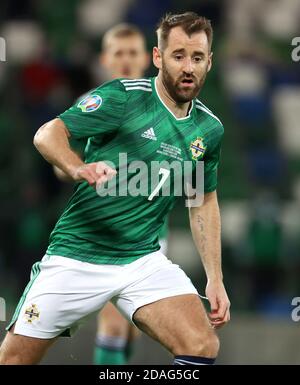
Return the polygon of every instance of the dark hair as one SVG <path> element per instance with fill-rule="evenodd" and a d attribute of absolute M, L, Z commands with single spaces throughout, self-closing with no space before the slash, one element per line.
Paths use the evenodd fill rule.
<path fill-rule="evenodd" d="M 156 29 L 158 40 L 159 49 L 163 50 L 166 48 L 169 34 L 172 29 L 178 26 L 180 26 L 188 36 L 191 36 L 193 33 L 203 31 L 206 33 L 209 45 L 209 50 L 211 50 L 212 43 L 213 37 L 213 31 L 210 20 L 206 19 L 205 17 L 201 16 L 194 12 L 186 12 L 181 14 L 177 14 L 167 13 L 160 21 Z"/>
<path fill-rule="evenodd" d="M 145 38 L 143 34 L 139 28 L 134 25 L 125 23 L 121 23 L 109 29 L 104 35 L 102 41 L 102 49 L 105 50 L 109 44 L 110 39 L 113 38 L 121 38 L 135 36 L 140 36 L 145 43 Z"/>

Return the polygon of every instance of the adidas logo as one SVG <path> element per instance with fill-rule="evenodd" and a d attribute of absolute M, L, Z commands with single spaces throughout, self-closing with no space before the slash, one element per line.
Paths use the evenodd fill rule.
<path fill-rule="evenodd" d="M 145 131 L 141 136 L 142 137 L 148 139 L 150 139 L 156 141 L 157 139 L 156 135 L 155 134 L 154 130 L 151 126 L 151 128 Z"/>

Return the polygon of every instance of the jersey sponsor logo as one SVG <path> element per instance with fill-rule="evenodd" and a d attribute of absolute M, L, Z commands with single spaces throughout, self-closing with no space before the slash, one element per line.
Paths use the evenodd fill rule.
<path fill-rule="evenodd" d="M 141 137 L 152 140 L 156 141 L 157 139 L 157 138 L 154 131 L 153 127 L 151 127 L 151 128 L 145 131 L 141 136 Z"/>
<path fill-rule="evenodd" d="M 203 142 L 203 139 L 199 137 L 197 137 L 197 139 L 190 143 L 190 149 L 192 153 L 192 159 L 196 160 L 201 159 L 203 158 L 206 148 L 206 147 Z"/>
<path fill-rule="evenodd" d="M 25 320 L 29 323 L 31 323 L 39 318 L 40 313 L 36 305 L 34 304 L 33 303 L 30 307 L 26 308 L 24 316 Z"/>
<path fill-rule="evenodd" d="M 80 108 L 82 112 L 92 112 L 96 110 L 101 106 L 102 102 L 102 98 L 98 95 L 88 95 L 82 100 L 78 103 L 78 108 Z"/>

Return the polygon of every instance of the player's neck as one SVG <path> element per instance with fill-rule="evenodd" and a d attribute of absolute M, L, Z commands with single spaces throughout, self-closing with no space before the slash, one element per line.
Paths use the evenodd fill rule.
<path fill-rule="evenodd" d="M 163 102 L 171 111 L 175 116 L 179 119 L 187 116 L 190 108 L 191 102 L 181 103 L 176 103 L 169 94 L 161 79 L 160 75 L 158 75 L 156 81 L 156 90 L 160 98 Z"/>

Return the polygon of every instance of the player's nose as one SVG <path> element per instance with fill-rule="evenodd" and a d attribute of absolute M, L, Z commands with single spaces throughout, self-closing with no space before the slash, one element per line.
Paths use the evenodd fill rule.
<path fill-rule="evenodd" d="M 192 74 L 194 72 L 194 68 L 193 61 L 192 62 L 191 58 L 186 58 L 184 62 L 184 64 L 183 71 L 187 74 Z"/>

